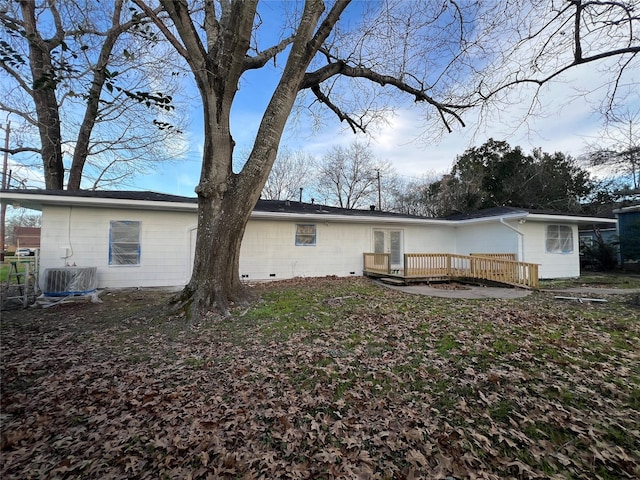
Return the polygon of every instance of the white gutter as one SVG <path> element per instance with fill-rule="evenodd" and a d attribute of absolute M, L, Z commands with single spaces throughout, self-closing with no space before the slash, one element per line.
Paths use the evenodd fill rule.
<path fill-rule="evenodd" d="M 457 225 L 474 224 L 490 222 L 491 223 L 496 221 L 496 215 L 490 216 L 460 220 L 448 220 L 448 222 Z M 514 220 L 528 217 L 528 212 L 523 212 L 521 213 L 515 213 L 501 216 L 501 218 Z"/>
<path fill-rule="evenodd" d="M 505 221 L 505 217 L 501 217 L 499 220 L 501 224 L 512 230 L 520 236 L 519 249 L 520 251 L 518 256 L 518 260 L 522 262 L 526 261 L 525 260 L 524 249 L 524 244 L 525 238 L 524 234 L 516 228 L 509 224 Z"/>
<path fill-rule="evenodd" d="M 578 216 L 564 215 L 536 214 L 532 213 L 527 216 L 527 221 L 542 221 L 552 223 L 561 223 L 594 224 L 594 223 L 598 224 L 605 223 L 616 224 L 617 220 L 612 218 L 590 217 Z"/>
<path fill-rule="evenodd" d="M 388 223 L 395 224 L 400 223 L 405 224 L 428 225 L 444 225 L 452 227 L 456 225 L 449 220 L 387 216 L 363 215 L 342 215 L 330 213 L 306 213 L 284 212 L 262 211 L 253 211 L 250 218 L 256 220 L 291 220 L 323 222 L 340 222 L 363 223 Z"/>

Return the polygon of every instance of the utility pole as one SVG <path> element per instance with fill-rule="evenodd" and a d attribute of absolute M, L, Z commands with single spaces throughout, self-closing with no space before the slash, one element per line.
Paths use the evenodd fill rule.
<path fill-rule="evenodd" d="M 380 170 L 378 169 L 376 169 L 377 174 L 377 178 L 378 198 L 378 210 L 381 211 L 381 183 Z"/>
<path fill-rule="evenodd" d="M 7 122 L 5 130 L 4 155 L 3 156 L 2 183 L 2 190 L 6 190 L 7 186 L 8 153 L 10 132 L 10 120 L 7 119 Z M 6 236 L 5 225 L 6 210 L 7 206 L 6 203 L 2 203 L 0 213 L 0 261 L 4 261 L 5 253 L 5 240 Z"/>

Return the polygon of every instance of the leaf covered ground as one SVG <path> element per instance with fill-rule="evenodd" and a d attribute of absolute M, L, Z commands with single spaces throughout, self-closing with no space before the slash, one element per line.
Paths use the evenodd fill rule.
<path fill-rule="evenodd" d="M 518 300 L 458 300 L 407 295 L 360 278 L 340 279 L 331 278 L 270 283 L 256 287 L 264 300 L 225 319 L 215 318 L 190 326 L 166 313 L 167 293 L 133 291 L 101 294 L 102 304 L 68 304 L 45 309 L 2 312 L 2 453 L 0 473 L 3 479 L 54 478 L 260 478 L 367 479 L 456 478 L 640 478 L 640 310 L 627 295 L 609 296 L 607 303 L 562 302 L 546 291 Z"/>

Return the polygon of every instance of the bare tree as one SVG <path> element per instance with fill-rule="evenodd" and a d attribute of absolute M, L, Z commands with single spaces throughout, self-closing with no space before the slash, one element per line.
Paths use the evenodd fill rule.
<path fill-rule="evenodd" d="M 633 112 L 627 109 L 620 114 L 613 116 L 602 134 L 602 138 L 590 145 L 586 158 L 589 164 L 594 167 L 604 167 L 612 170 L 610 176 L 615 177 L 630 177 L 633 190 L 638 191 L 640 186 L 640 111 Z"/>
<path fill-rule="evenodd" d="M 292 151 L 285 148 L 280 150 L 275 161 L 272 169 L 262 191 L 261 197 L 265 199 L 278 200 L 287 200 L 298 199 L 302 193 L 301 189 L 310 184 L 310 180 L 313 176 L 313 166 L 315 162 L 312 156 L 302 151 Z"/>
<path fill-rule="evenodd" d="M 271 4 L 271 19 L 281 18 L 283 37 L 268 48 L 260 48 L 261 30 L 268 15 L 258 11 L 258 0 L 195 2 L 200 10 L 194 10 L 188 0 L 159 0 L 164 12 L 154 13 L 152 0 L 132 0 L 154 22 L 189 65 L 202 99 L 204 120 L 204 144 L 201 176 L 196 191 L 198 198 L 198 228 L 193 275 L 177 301 L 194 318 L 215 307 L 227 314 L 231 302 L 246 302 L 253 295 L 240 281 L 238 269 L 240 246 L 248 218 L 268 178 L 285 127 L 299 93 L 306 90 L 316 105 L 327 109 L 356 131 L 364 129 L 396 94 L 407 96 L 425 107 L 425 117 L 439 119 L 447 129 L 462 123 L 462 113 L 468 108 L 499 100 L 501 94 L 525 81 L 539 87 L 570 68 L 608 58 L 621 61 L 607 76 L 614 84 L 634 63 L 640 49 L 633 27 L 637 21 L 632 2 L 487 2 L 398 1 L 364 2 L 309 0 L 303 3 L 285 3 L 292 11 L 286 17 Z M 229 118 L 243 75 L 250 70 L 268 69 L 280 77 L 262 117 L 249 158 L 237 174 L 232 169 L 234 143 Z M 340 22 L 347 9 L 354 11 L 347 22 Z M 278 56 L 284 57 L 284 63 L 275 62 Z"/>
<path fill-rule="evenodd" d="M 399 180 L 393 191 L 392 201 L 390 209 L 395 212 L 421 216 L 434 217 L 442 215 L 440 209 L 442 200 L 438 195 L 443 177 L 432 173 L 424 175 L 420 178 L 402 181 Z"/>
<path fill-rule="evenodd" d="M 387 177 L 387 173 L 391 171 L 391 167 L 376 160 L 370 148 L 363 143 L 353 142 L 346 148 L 338 146 L 334 147 L 318 161 L 316 179 L 316 189 L 325 203 L 348 209 L 361 208 L 365 206 L 378 204 L 378 179 L 380 175 Z"/>
<path fill-rule="evenodd" d="M 41 227 L 41 214 L 22 208 L 17 209 L 13 209 L 7 217 L 6 226 L 7 235 L 5 240 L 7 244 L 14 245 L 16 244 L 15 233 L 15 227 Z"/>
<path fill-rule="evenodd" d="M 172 114 L 171 94 L 178 84 L 167 73 L 173 50 L 158 51 L 164 61 L 153 58 L 157 37 L 150 33 L 143 17 L 131 14 L 124 0 L 114 0 L 112 4 L 78 0 L 64 2 L 22 0 L 6 4 L 0 11 L 0 21 L 4 27 L 0 43 L 2 88 L 0 92 L 0 109 L 14 114 L 37 131 L 27 142 L 9 148 L 10 154 L 34 154 L 40 156 L 46 189 L 63 189 L 65 181 L 65 153 L 70 156 L 67 189 L 80 190 L 84 174 L 93 186 L 122 181 L 131 170 L 145 169 L 155 162 L 170 156 L 162 146 L 178 135 L 181 121 Z"/>

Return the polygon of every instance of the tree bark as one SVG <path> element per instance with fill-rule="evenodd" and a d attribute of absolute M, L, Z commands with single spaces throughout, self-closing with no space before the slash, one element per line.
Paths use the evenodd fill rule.
<path fill-rule="evenodd" d="M 205 316 L 207 312 L 213 309 L 226 316 L 232 303 L 245 303 L 252 299 L 251 293 L 239 280 L 239 252 L 246 224 L 257 199 L 249 192 L 241 190 L 236 183 L 237 176 L 232 171 L 232 163 L 234 142 L 230 133 L 230 110 L 232 94 L 218 98 L 211 87 L 216 81 L 207 70 L 198 80 L 204 100 L 205 130 L 205 141 L 203 155 L 203 165 L 200 182 L 196 189 L 198 197 L 198 216 L 194 266 L 190 282 L 175 300 L 175 306 L 186 313 L 188 320 L 196 320 Z"/>
<path fill-rule="evenodd" d="M 189 320 L 196 320 L 205 316 L 209 311 L 214 310 L 223 315 L 228 315 L 231 306 L 245 304 L 255 299 L 255 294 L 247 287 L 241 283 L 239 276 L 239 252 L 247 221 L 253 206 L 248 206 L 249 202 L 234 203 L 234 195 L 227 195 L 222 199 L 200 196 L 198 203 L 198 229 L 196 243 L 196 254 L 193 273 L 190 282 L 174 300 L 174 305 L 185 312 Z M 222 210 L 225 214 L 221 215 Z"/>
<path fill-rule="evenodd" d="M 326 27 L 313 37 L 324 6 L 321 0 L 307 1 L 283 74 L 264 114 L 249 158 L 239 175 L 232 172 L 232 162 L 234 142 L 230 130 L 230 112 L 241 75 L 248 67 L 245 62 L 256 12 L 257 1 L 237 2 L 225 5 L 218 20 L 213 9 L 207 11 L 207 49 L 200 41 L 188 13 L 186 2 L 163 0 L 163 5 L 171 17 L 182 40 L 182 47 L 187 55 L 203 102 L 205 144 L 200 182 L 196 189 L 198 197 L 198 225 L 193 273 L 190 282 L 176 299 L 175 305 L 184 311 L 190 320 L 197 320 L 213 309 L 226 316 L 232 304 L 245 303 L 254 298 L 254 294 L 240 282 L 239 273 L 240 248 L 246 225 L 275 160 L 281 136 L 302 83 L 306 69 L 330 29 Z"/>
<path fill-rule="evenodd" d="M 112 51 L 117 40 L 124 29 L 119 25 L 122 6 L 122 0 L 117 0 L 114 5 L 114 12 L 112 18 L 112 26 L 109 30 L 102 45 L 97 63 L 94 69 L 93 80 L 89 91 L 85 113 L 78 135 L 69 172 L 69 177 L 66 190 L 80 190 L 84 168 L 89 152 L 91 137 L 99 111 L 100 96 L 107 78 L 106 71 Z"/>
<path fill-rule="evenodd" d="M 62 190 L 64 185 L 64 167 L 61 143 L 61 131 L 55 85 L 56 80 L 54 68 L 51 63 L 51 50 L 52 44 L 43 40 L 37 30 L 35 14 L 35 2 L 28 0 L 24 0 L 20 2 L 23 15 L 25 28 L 25 35 L 29 43 L 29 51 L 30 65 L 33 83 L 33 96 L 38 118 L 38 125 L 41 141 L 41 153 L 43 162 L 45 181 L 45 189 L 50 190 Z"/>

